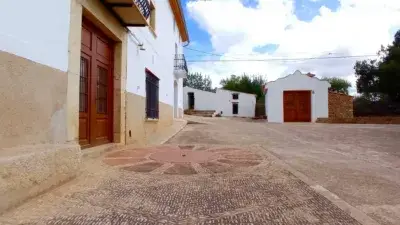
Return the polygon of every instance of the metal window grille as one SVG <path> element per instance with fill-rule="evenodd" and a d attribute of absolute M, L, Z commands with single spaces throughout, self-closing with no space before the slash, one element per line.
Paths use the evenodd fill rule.
<path fill-rule="evenodd" d="M 149 0 L 135 0 L 135 2 L 143 16 L 147 19 L 149 18 L 150 14 L 151 13 Z"/>
<path fill-rule="evenodd" d="M 147 118 L 158 119 L 159 117 L 159 79 L 155 75 L 150 72 L 146 70 L 146 114 Z"/>
<path fill-rule="evenodd" d="M 174 66 L 175 70 L 185 70 L 187 74 L 188 70 L 187 64 L 184 54 L 176 54 L 175 57 Z"/>
<path fill-rule="evenodd" d="M 82 57 L 81 59 L 80 74 L 80 82 L 79 101 L 79 111 L 82 112 L 87 112 L 88 100 L 88 60 Z"/>

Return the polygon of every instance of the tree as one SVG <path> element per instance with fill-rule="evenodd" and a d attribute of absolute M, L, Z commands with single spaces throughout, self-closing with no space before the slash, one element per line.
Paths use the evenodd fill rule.
<path fill-rule="evenodd" d="M 362 61 L 357 61 L 355 65 L 355 71 L 357 80 L 356 82 L 357 92 L 362 94 L 365 98 L 372 100 L 378 98 L 380 90 L 379 89 L 378 78 L 377 76 L 379 68 L 378 62 L 375 60 L 366 60 Z"/>
<path fill-rule="evenodd" d="M 227 90 L 229 90 L 247 93 L 253 94 L 257 95 L 257 99 L 264 97 L 264 92 L 263 87 L 266 83 L 266 79 L 264 78 L 260 75 L 255 75 L 251 76 L 244 74 L 240 76 L 232 75 L 228 78 L 224 79 L 222 79 L 220 83 L 223 88 Z"/>
<path fill-rule="evenodd" d="M 385 47 L 382 46 L 378 54 L 380 56 L 381 60 L 371 60 L 357 61 L 354 68 L 357 76 L 357 91 L 362 94 L 367 98 L 371 100 L 376 100 L 387 96 L 391 101 L 400 102 L 400 30 L 395 34 L 393 43 Z"/>
<path fill-rule="evenodd" d="M 348 81 L 344 79 L 335 77 L 331 77 L 333 78 L 325 78 L 321 79 L 324 80 L 328 81 L 331 85 L 331 90 L 341 93 L 348 94 L 348 90 L 351 86 L 351 83 Z"/>
<path fill-rule="evenodd" d="M 208 91 L 214 91 L 214 89 L 212 89 L 212 82 L 209 76 L 204 76 L 200 73 L 189 73 L 185 79 L 183 81 L 183 86 L 186 86 L 201 90 Z"/>
<path fill-rule="evenodd" d="M 393 43 L 387 47 L 382 49 L 381 51 L 384 56 L 382 61 L 379 65 L 379 69 L 377 75 L 379 79 L 378 87 L 380 91 L 388 96 L 392 101 L 400 102 L 400 29 L 395 35 Z"/>

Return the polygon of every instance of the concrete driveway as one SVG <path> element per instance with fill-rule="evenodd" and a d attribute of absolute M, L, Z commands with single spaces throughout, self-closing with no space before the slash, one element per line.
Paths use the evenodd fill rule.
<path fill-rule="evenodd" d="M 243 145 L 260 144 L 267 150 L 313 180 L 338 196 L 353 206 L 359 209 L 381 224 L 400 224 L 400 125 L 318 124 L 295 123 L 281 124 L 276 124 L 240 119 L 212 119 L 200 119 L 208 125 L 196 124 L 187 126 L 184 130 L 169 143 L 195 143 L 232 144 Z"/>

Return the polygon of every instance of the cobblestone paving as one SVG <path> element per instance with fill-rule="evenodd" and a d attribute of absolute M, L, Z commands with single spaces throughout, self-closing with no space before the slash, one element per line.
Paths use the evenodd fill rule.
<path fill-rule="evenodd" d="M 263 150 L 257 147 L 196 145 L 192 146 L 177 146 L 165 145 L 160 147 L 136 149 L 127 149 L 109 154 L 100 162 L 94 163 L 89 171 L 70 184 L 61 187 L 29 202 L 14 210 L 7 213 L 0 217 L 0 224 L 142 224 L 270 224 L 283 225 L 336 224 L 346 225 L 360 224 L 349 215 L 315 192 L 307 185 L 284 169 L 280 165 L 263 153 Z M 213 154 L 204 162 L 173 163 L 160 160 L 152 160 L 151 155 L 158 152 L 179 151 L 202 151 Z"/>

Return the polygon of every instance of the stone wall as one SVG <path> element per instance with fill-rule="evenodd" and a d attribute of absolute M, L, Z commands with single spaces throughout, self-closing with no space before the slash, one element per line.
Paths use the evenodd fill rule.
<path fill-rule="evenodd" d="M 318 118 L 317 123 L 338 123 L 342 124 L 344 123 L 363 124 L 400 124 L 400 116 L 384 116 L 380 117 L 376 116 L 373 116 L 369 117 L 363 117 L 343 118 Z"/>
<path fill-rule="evenodd" d="M 345 94 L 333 92 L 329 92 L 328 98 L 329 106 L 329 118 L 353 118 L 353 96 L 350 96 Z"/>
<path fill-rule="evenodd" d="M 138 147 L 144 146 L 150 143 L 153 138 L 171 127 L 173 123 L 173 106 L 160 102 L 159 103 L 159 119 L 154 120 L 152 119 L 146 119 L 146 98 L 142 96 L 128 92 L 126 94 L 126 114 L 126 144 L 132 144 Z"/>
<path fill-rule="evenodd" d="M 47 143 L 62 143 L 66 142 L 67 136 L 67 127 L 65 119 L 68 108 L 66 103 L 67 93 L 67 77 L 65 72 L 59 70 L 0 50 L 0 74 L 1 78 L 0 85 L 0 105 L 1 109 L 0 114 L 0 153 L 3 148 L 7 148 L 25 145 Z"/>

